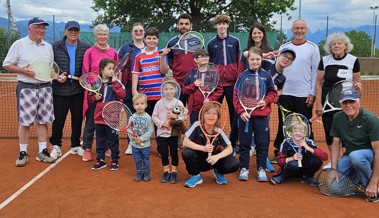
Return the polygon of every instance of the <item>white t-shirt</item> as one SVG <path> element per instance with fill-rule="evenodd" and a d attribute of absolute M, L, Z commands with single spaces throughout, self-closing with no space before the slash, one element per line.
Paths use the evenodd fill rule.
<path fill-rule="evenodd" d="M 40 44 L 38 45 L 29 38 L 29 36 L 20 39 L 14 42 L 10 48 L 3 62 L 3 66 L 7 66 L 13 64 L 21 68 L 26 66 L 32 62 L 35 58 L 42 57 L 48 58 L 52 60 L 54 59 L 54 56 L 52 46 L 48 43 L 46 41 L 42 40 Z M 22 74 L 17 74 L 17 80 L 28 83 L 38 84 L 39 83 L 46 83 L 41 81 L 40 81 Z"/>

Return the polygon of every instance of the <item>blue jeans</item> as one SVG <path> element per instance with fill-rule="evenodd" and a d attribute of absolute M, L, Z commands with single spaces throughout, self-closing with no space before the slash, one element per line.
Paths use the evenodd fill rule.
<path fill-rule="evenodd" d="M 374 158 L 374 154 L 373 150 L 369 149 L 360 149 L 362 150 L 357 150 L 350 153 L 348 156 L 344 155 L 342 157 L 338 162 L 338 171 L 350 176 L 354 181 L 355 182 L 359 182 L 363 187 L 367 187 L 368 184 L 370 180 L 372 172 L 372 167 Z"/>
<path fill-rule="evenodd" d="M 132 155 L 133 155 L 136 166 L 136 170 L 139 171 L 150 172 L 150 147 L 138 148 L 132 146 Z"/>

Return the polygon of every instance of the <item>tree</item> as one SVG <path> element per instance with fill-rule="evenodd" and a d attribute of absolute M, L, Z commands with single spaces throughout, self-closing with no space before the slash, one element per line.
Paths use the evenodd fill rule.
<path fill-rule="evenodd" d="M 371 39 L 371 37 L 366 33 L 362 31 L 357 31 L 353 30 L 345 33 L 349 38 L 354 47 L 353 46 L 353 50 L 350 53 L 355 56 L 360 57 L 370 57 Z M 320 41 L 319 46 L 321 56 L 327 55 L 326 54 L 324 50 L 325 40 L 321 40 L 323 41 Z"/>
<path fill-rule="evenodd" d="M 0 60 L 4 60 L 7 54 L 9 49 L 8 46 L 8 38 L 9 32 L 4 28 L 0 27 L 0 42 L 4 42 L 2 43 L 0 43 Z M 18 31 L 13 31 L 12 29 L 11 38 L 11 44 L 19 38 L 20 34 Z M 2 62 L 0 68 L 0 73 L 7 71 L 2 67 Z"/>
<path fill-rule="evenodd" d="M 268 31 L 271 31 L 272 26 L 269 22 L 274 13 L 281 13 L 285 14 L 287 10 L 294 10 L 293 4 L 295 0 L 216 0 L 212 1 L 202 0 L 166 0 L 162 1 L 154 0 L 115 0 L 111 1 L 107 0 L 93 0 L 94 4 L 93 9 L 100 14 L 96 19 L 94 24 L 104 23 L 110 26 L 116 25 L 121 27 L 121 31 L 128 31 L 134 22 L 142 22 L 146 27 L 155 26 L 161 31 L 167 32 L 174 31 L 177 16 L 182 13 L 189 13 L 193 18 L 193 29 L 199 31 L 214 31 L 211 19 L 218 14 L 228 14 L 233 19 L 230 28 L 234 31 L 246 31 L 252 25 L 257 22 L 261 23 L 269 28 Z"/>

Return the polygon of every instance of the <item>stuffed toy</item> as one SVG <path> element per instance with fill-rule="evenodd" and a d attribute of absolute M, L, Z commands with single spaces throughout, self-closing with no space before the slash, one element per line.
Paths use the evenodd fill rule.
<path fill-rule="evenodd" d="M 178 137 L 178 141 L 179 147 L 182 147 L 182 134 L 184 134 L 186 130 L 186 127 L 183 121 L 181 120 L 171 119 L 169 122 L 169 123 L 172 128 L 171 132 L 171 136 L 176 136 Z M 188 111 L 188 109 L 184 107 L 177 105 L 176 107 L 172 109 L 172 111 L 173 113 L 181 116 L 186 115 L 187 115 Z"/>

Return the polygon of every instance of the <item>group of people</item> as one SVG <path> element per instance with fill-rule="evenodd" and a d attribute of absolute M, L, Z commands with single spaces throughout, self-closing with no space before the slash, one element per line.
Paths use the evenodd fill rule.
<path fill-rule="evenodd" d="M 308 29 L 305 21 L 300 19 L 293 22 L 292 29 L 293 39 L 275 51 L 269 45 L 264 27 L 260 24 L 254 24 L 250 29 L 246 48 L 241 52 L 239 39 L 227 33 L 231 18 L 226 15 L 218 15 L 212 20 L 217 33 L 208 43 L 205 49 L 199 49 L 194 52 L 169 48 L 176 44 L 181 36 L 192 29 L 192 17 L 188 14 L 181 14 L 177 20 L 178 35 L 168 41 L 166 48 L 158 48 L 159 30 L 153 27 L 145 29 L 142 23 L 134 23 L 131 30 L 133 40 L 123 45 L 118 52 L 108 45 L 109 30 L 106 25 L 101 24 L 94 27 L 95 44 L 91 46 L 79 40 L 80 26 L 75 20 L 66 23 L 63 39 L 51 45 L 43 40 L 48 23 L 39 18 L 32 18 L 28 24 L 28 36 L 16 41 L 11 47 L 3 63 L 3 68 L 18 75 L 17 100 L 20 154 L 16 162 L 17 167 L 25 166 L 29 159 L 27 150 L 30 126 L 36 123 L 39 149 L 36 160 L 51 163 L 62 155 L 62 131 L 69 110 L 71 114 L 71 153 L 82 156 L 83 161 L 91 161 L 93 139 L 96 132 L 96 163 L 91 169 L 98 170 L 106 167 L 105 156 L 111 156 L 111 170 L 118 170 L 119 150 L 118 133 L 106 125 L 101 115 L 102 108 L 109 101 L 123 101 L 134 114 L 128 122 L 133 122 L 133 129 L 138 134 L 129 136 L 126 154 L 133 154 L 136 167 L 135 181 L 150 181 L 150 140 L 155 131 L 158 152 L 161 158 L 163 173 L 160 182 L 178 183 L 178 150 L 181 137 L 172 134 L 172 121 L 183 121 L 189 117 L 191 125 L 184 135 L 182 157 L 190 177 L 184 185 L 191 188 L 202 183 L 201 172 L 212 170 L 218 184 L 227 184 L 226 174 L 239 171 L 238 180 L 245 181 L 249 180 L 251 148 L 256 150 L 257 179 L 261 182 L 271 181 L 276 186 L 293 177 L 300 178 L 302 183 L 318 185 L 314 175 L 328 158 L 328 154 L 315 145 L 312 134 L 307 138 L 305 123 L 299 122 L 289 128 L 292 133 L 289 141 L 282 133 L 282 113 L 278 110 L 279 122 L 274 145 L 274 158 L 270 161 L 280 166 L 272 178 L 268 179 L 266 172 L 269 168 L 268 153 L 270 136 L 269 123 L 272 104 L 277 103 L 289 111 L 299 113 L 309 119 L 312 115 L 313 104 L 316 104 L 316 113 L 322 116 L 327 144 L 331 155 L 331 167 L 352 175 L 366 188 L 366 194 L 370 201 L 378 201 L 379 154 L 379 124 L 377 116 L 359 107 L 359 93 L 362 88 L 358 58 L 348 53 L 354 48 L 348 37 L 342 33 L 331 34 L 326 38 L 325 51 L 329 54 L 321 59 L 318 46 L 305 38 Z M 238 85 L 244 77 L 251 74 L 258 75 L 265 83 L 266 95 L 258 104 L 258 108 L 249 115 L 238 100 Z M 34 78 L 35 73 L 27 67 L 36 57 L 44 57 L 54 60 L 64 73 L 50 83 L 42 82 Z M 198 119 L 200 111 L 208 131 L 212 132 L 221 115 L 220 107 L 212 101 L 221 102 L 225 99 L 228 106 L 231 131 L 228 137 L 223 131 L 211 146 L 202 131 Z M 198 88 L 202 82 L 195 77 L 201 65 L 209 62 L 216 64 L 221 81 L 206 100 Z M 342 80 L 353 80 L 355 86 L 341 94 L 342 112 L 322 113 L 326 95 L 333 84 Z M 99 73 L 103 81 L 99 95 L 84 90 L 74 78 L 89 72 Z M 129 54 L 130 60 L 120 74 L 116 74 L 115 67 L 125 54 Z M 47 126 L 52 122 L 52 134 L 49 140 L 52 146 L 51 152 L 47 148 Z M 172 111 L 174 105 L 188 108 L 188 114 L 177 114 Z M 80 141 L 83 118 L 85 122 L 82 147 Z M 346 149 L 340 157 L 340 145 Z M 234 155 L 238 147 L 239 161 Z M 297 164 L 302 161 L 302 168 Z"/>

